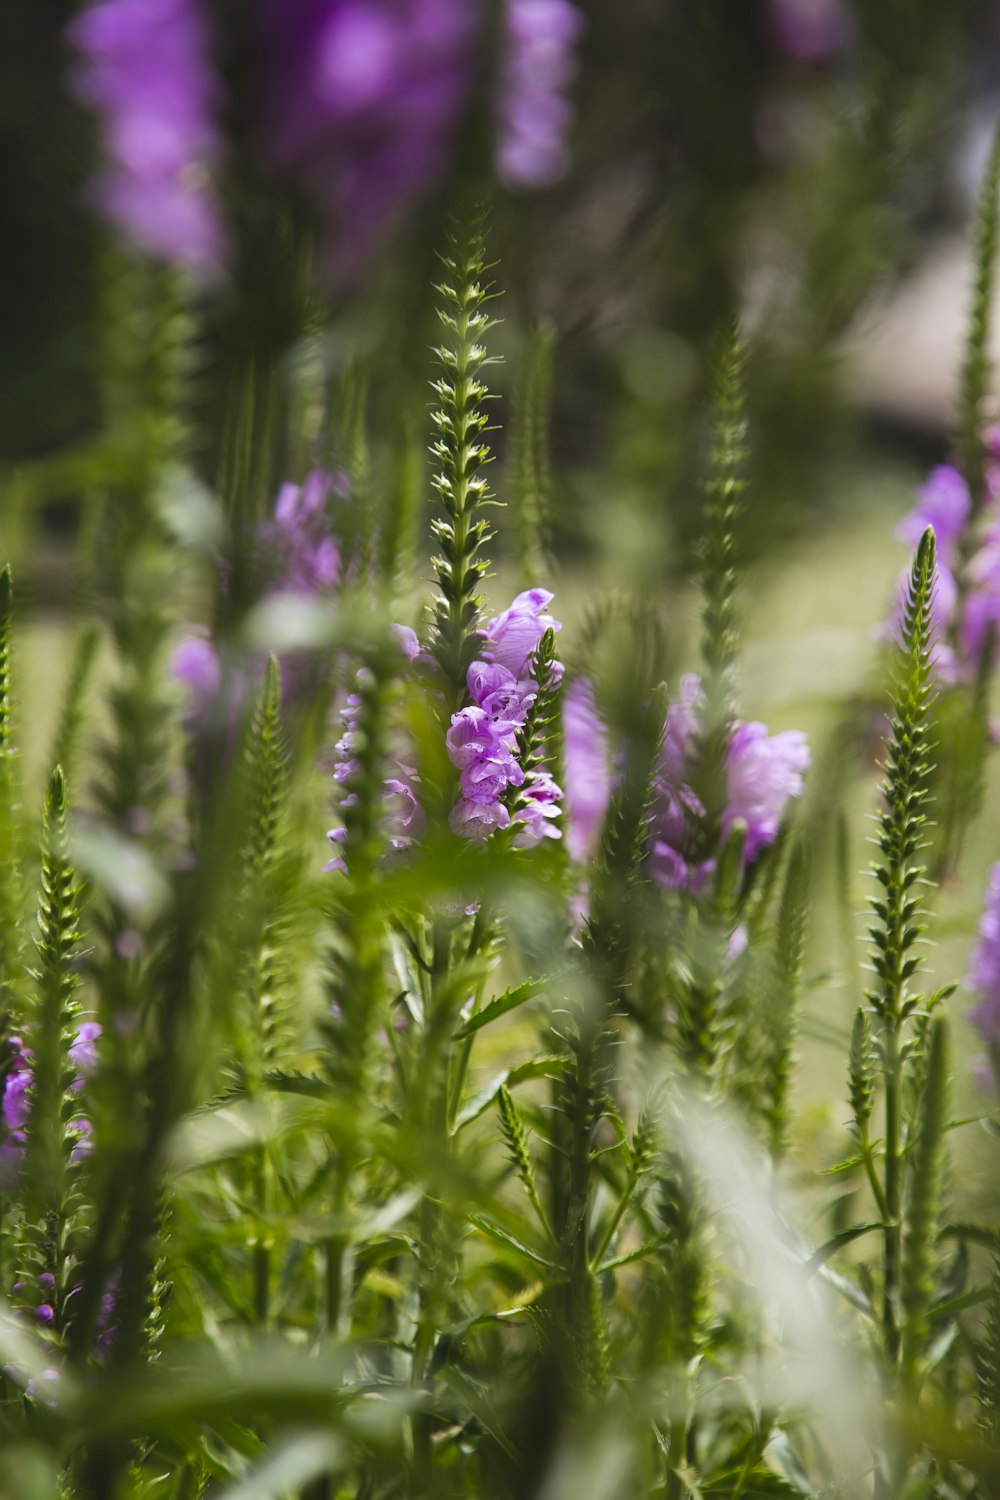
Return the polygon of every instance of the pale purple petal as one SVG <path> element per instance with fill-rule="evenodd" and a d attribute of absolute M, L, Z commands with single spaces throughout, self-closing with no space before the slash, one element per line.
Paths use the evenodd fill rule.
<path fill-rule="evenodd" d="M 596 710 L 591 681 L 581 678 L 571 684 L 565 694 L 562 707 L 566 806 L 567 817 L 566 844 L 571 859 L 580 863 L 592 858 L 597 848 L 611 796 L 611 777 L 606 729 Z"/>

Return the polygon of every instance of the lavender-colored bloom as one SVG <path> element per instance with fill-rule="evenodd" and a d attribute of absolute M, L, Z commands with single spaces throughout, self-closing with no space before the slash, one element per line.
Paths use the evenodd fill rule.
<path fill-rule="evenodd" d="M 705 810 L 690 784 L 694 775 L 703 700 L 699 678 L 691 676 L 682 679 L 680 700 L 670 705 L 666 719 L 650 845 L 651 875 L 666 888 L 701 892 L 715 869 L 715 856 L 701 847 Z M 727 801 L 720 830 L 725 837 L 738 819 L 747 825 L 744 860 L 750 864 L 775 838 L 788 800 L 801 794 L 810 759 L 806 736 L 797 730 L 771 736 L 763 724 L 737 721 L 732 726 L 725 760 Z"/>
<path fill-rule="evenodd" d="M 800 62 L 815 64 L 828 62 L 844 52 L 852 41 L 853 25 L 850 13 L 839 0 L 771 0 L 769 12 L 770 29 L 775 43 L 786 56 Z"/>
<path fill-rule="evenodd" d="M 383 802 L 382 822 L 390 847 L 397 853 L 409 848 L 423 825 L 423 809 L 413 789 L 420 780 L 416 768 L 397 758 L 391 758 L 382 785 Z M 346 809 L 356 803 L 357 793 L 351 790 L 351 783 L 358 770 L 357 751 L 359 747 L 358 723 L 363 701 L 360 693 L 350 693 L 340 713 L 346 731 L 336 745 L 337 763 L 332 777 L 347 793 L 340 798 L 339 808 Z M 347 852 L 348 832 L 345 826 L 328 830 L 328 837 L 336 852 L 324 867 L 324 871 L 348 874 Z M 359 686 L 367 669 L 361 668 L 356 676 Z"/>
<path fill-rule="evenodd" d="M 32 1080 L 30 1052 L 25 1049 L 19 1037 L 12 1037 L 9 1044 L 13 1055 L 11 1066 L 4 1082 L 2 1097 L 2 1117 L 7 1130 L 13 1134 L 24 1130 L 30 1111 L 30 1089 Z"/>
<path fill-rule="evenodd" d="M 503 666 L 518 680 L 525 675 L 531 657 L 547 629 L 558 631 L 562 627 L 546 609 L 554 596 L 550 591 L 535 587 L 518 595 L 507 609 L 489 621 L 480 633 L 484 641 L 482 656 L 485 661 Z"/>
<path fill-rule="evenodd" d="M 170 676 L 188 690 L 188 717 L 198 721 L 209 711 L 216 700 L 221 686 L 221 667 L 216 650 L 205 634 L 187 636 L 174 650 L 170 662 Z"/>
<path fill-rule="evenodd" d="M 674 781 L 683 780 L 695 738 L 700 730 L 700 713 L 704 705 L 704 698 L 700 677 L 696 674 L 686 674 L 680 679 L 678 699 L 669 703 L 666 716 L 661 756 L 661 764 L 668 777 Z"/>
<path fill-rule="evenodd" d="M 980 922 L 978 942 L 974 951 L 968 984 L 980 996 L 979 1001 L 969 1012 L 969 1019 L 985 1042 L 992 1048 L 1000 1050 L 1000 862 L 996 862 L 991 869 Z"/>
<path fill-rule="evenodd" d="M 137 243 L 154 254 L 202 272 L 217 268 L 224 257 L 224 236 L 209 176 L 221 152 L 215 119 L 219 106 L 219 89 L 210 61 L 205 12 L 197 0 L 104 0 L 87 8 L 70 27 L 69 39 L 79 55 L 72 82 L 80 99 L 96 111 L 102 122 L 107 164 L 94 189 L 101 210 Z"/>
<path fill-rule="evenodd" d="M 533 771 L 526 777 L 522 801 L 513 816 L 516 829 L 514 844 L 520 848 L 534 848 L 545 838 L 559 839 L 562 831 L 553 825 L 553 820 L 561 815 L 560 803 L 563 793 L 548 771 Z"/>
<path fill-rule="evenodd" d="M 513 187 L 540 188 L 555 182 L 565 171 L 567 157 L 566 142 L 572 120 L 572 109 L 564 94 L 576 71 L 575 47 L 583 27 L 582 14 L 570 0 L 506 0 L 504 15 L 504 56 L 499 83 L 497 169 L 502 180 Z"/>
<path fill-rule="evenodd" d="M 994 630 L 994 658 L 1000 650 L 1000 537 L 988 537 L 970 560 L 965 576 L 967 590 L 962 606 L 960 641 L 961 653 L 969 676 L 978 669 L 990 627 Z"/>
<path fill-rule="evenodd" d="M 415 661 L 422 655 L 418 637 L 412 627 L 395 624 L 391 627 L 399 642 L 404 655 L 408 661 Z"/>
<path fill-rule="evenodd" d="M 551 825 L 562 793 L 547 774 L 539 770 L 526 775 L 518 760 L 520 732 L 524 727 L 529 709 L 538 696 L 539 685 L 530 674 L 534 654 L 546 630 L 561 628 L 546 610 L 553 594 L 538 588 L 520 593 L 508 609 L 488 622 L 478 633 L 483 643 L 481 659 L 472 663 L 467 674 L 467 686 L 474 703 L 453 715 L 445 743 L 451 762 L 460 772 L 462 799 L 450 817 L 452 829 L 481 839 L 497 828 L 509 827 L 508 792 L 529 783 L 516 819 L 521 826 L 515 842 L 522 847 L 539 842 L 543 836 L 561 836 Z M 562 678 L 562 663 L 552 662 L 547 686 L 556 687 Z M 477 805 L 488 810 L 482 817 L 469 810 Z"/>
<path fill-rule="evenodd" d="M 537 684 L 530 678 L 519 679 L 503 665 L 494 662 L 476 661 L 471 664 L 467 674 L 467 685 L 474 704 L 482 708 L 492 720 L 520 729 L 523 725 L 527 711 L 537 696 Z"/>
<path fill-rule="evenodd" d="M 455 805 L 450 814 L 448 822 L 454 833 L 481 841 L 497 830 L 509 828 L 511 822 L 510 813 L 503 803 L 499 801 L 488 803 L 477 802 L 463 799 Z"/>
<path fill-rule="evenodd" d="M 469 0 L 263 0 L 259 55 L 265 83 L 265 138 L 270 158 L 276 167 L 295 171 L 312 187 L 333 220 L 335 255 L 342 269 L 356 271 L 411 205 L 424 194 L 448 165 L 454 130 L 473 73 L 473 47 L 480 19 L 480 7 Z"/>
<path fill-rule="evenodd" d="M 96 1069 L 98 1059 L 97 1043 L 103 1031 L 99 1022 L 83 1022 L 78 1029 L 73 1043 L 69 1049 L 69 1057 L 75 1067 L 83 1074 L 91 1073 Z"/>
<path fill-rule="evenodd" d="M 754 722 L 734 726 L 726 756 L 728 804 L 723 819 L 722 828 L 725 835 L 736 820 L 743 820 L 747 826 L 745 858 L 749 864 L 775 838 L 785 806 L 789 799 L 802 795 L 804 774 L 811 762 L 806 736 L 801 731 L 788 731 L 770 737 L 765 724 Z"/>
<path fill-rule="evenodd" d="M 446 747 L 452 764 L 461 771 L 473 768 L 481 760 L 499 758 L 504 755 L 510 759 L 516 726 L 494 721 L 482 707 L 470 706 L 454 714 L 446 738 Z"/>
<path fill-rule="evenodd" d="M 69 1159 L 72 1164 L 76 1164 L 83 1160 L 90 1154 L 93 1145 L 92 1138 L 92 1125 L 90 1121 L 84 1118 L 78 1118 L 69 1122 L 66 1128 L 67 1139 L 73 1142 Z"/>
<path fill-rule="evenodd" d="M 927 480 L 918 492 L 917 504 L 897 527 L 896 536 L 910 548 L 915 550 L 928 526 L 934 530 L 939 560 L 947 564 L 951 560 L 955 546 L 963 532 L 971 512 L 971 498 L 965 481 L 957 469 L 950 465 L 941 465 L 932 470 Z"/>
<path fill-rule="evenodd" d="M 588 679 L 582 678 L 572 683 L 565 693 L 562 708 L 565 780 L 566 820 L 566 844 L 571 859 L 578 863 L 590 859 L 596 851 L 611 797 L 611 780 L 606 729 L 596 710 L 592 685 Z"/>
<path fill-rule="evenodd" d="M 332 533 L 328 510 L 331 494 L 343 494 L 343 485 L 334 473 L 317 469 L 309 474 L 302 485 L 286 483 L 279 492 L 273 521 L 261 528 L 260 537 L 271 578 L 271 591 L 289 593 L 310 597 L 333 589 L 339 580 L 341 564 L 340 551 Z"/>

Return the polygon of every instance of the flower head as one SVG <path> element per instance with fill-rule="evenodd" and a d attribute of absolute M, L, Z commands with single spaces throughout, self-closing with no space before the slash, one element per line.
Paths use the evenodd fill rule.
<path fill-rule="evenodd" d="M 344 270 L 356 271 L 406 211 L 440 176 L 449 160 L 455 127 L 473 72 L 480 8 L 466 0 L 263 0 L 259 58 L 265 82 L 265 141 L 273 165 L 298 173 L 316 194 L 332 220 L 336 260 Z"/>
<path fill-rule="evenodd" d="M 705 809 L 690 783 L 695 779 L 703 700 L 700 681 L 695 675 L 682 678 L 679 699 L 668 707 L 664 729 L 650 849 L 652 874 L 666 888 L 683 888 L 698 894 L 715 869 L 715 853 L 705 847 Z M 719 830 L 723 839 L 738 820 L 747 826 L 744 860 L 751 864 L 775 838 L 788 800 L 801 794 L 810 759 L 806 736 L 797 730 L 771 736 L 763 723 L 735 721 L 731 727 L 725 757 L 726 803 Z"/>
<path fill-rule="evenodd" d="M 900 523 L 896 532 L 897 538 L 912 549 L 916 549 L 928 525 L 934 529 L 938 556 L 946 562 L 951 559 L 955 546 L 962 534 L 971 513 L 971 498 L 965 481 L 957 469 L 950 465 L 941 465 L 932 470 L 925 483 L 918 492 L 917 504 Z"/>
<path fill-rule="evenodd" d="M 504 54 L 499 84 L 497 168 L 500 178 L 511 186 L 534 188 L 548 186 L 563 174 L 566 164 L 566 140 L 572 120 L 572 108 L 564 95 L 576 71 L 575 48 L 583 27 L 583 17 L 571 0 L 506 0 L 503 18 Z"/>
<path fill-rule="evenodd" d="M 271 577 L 271 590 L 310 597 L 331 590 L 339 581 L 341 562 L 340 551 L 332 533 L 328 510 L 331 495 L 344 495 L 346 488 L 345 477 L 323 470 L 315 470 L 309 474 L 301 486 L 290 483 L 283 485 L 276 503 L 274 519 L 262 528 L 260 538 Z"/>
<path fill-rule="evenodd" d="M 222 151 L 215 121 L 220 102 L 218 83 L 210 61 L 205 11 L 196 0 L 100 0 L 83 11 L 69 29 L 69 38 L 79 57 L 72 77 L 78 97 L 96 111 L 102 122 L 107 163 L 94 189 L 101 210 L 137 243 L 154 254 L 202 272 L 217 268 L 224 257 L 225 239 L 210 174 Z"/>

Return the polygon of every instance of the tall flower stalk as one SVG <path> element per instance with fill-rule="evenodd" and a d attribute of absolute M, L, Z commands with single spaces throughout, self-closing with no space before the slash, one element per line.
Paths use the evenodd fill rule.
<path fill-rule="evenodd" d="M 432 523 L 432 532 L 441 552 L 433 559 L 439 594 L 434 604 L 434 625 L 431 648 L 443 674 L 450 709 L 459 709 L 466 693 L 466 674 L 477 652 L 475 629 L 480 607 L 479 588 L 489 565 L 481 551 L 492 533 L 481 511 L 491 492 L 483 470 L 492 458 L 483 436 L 489 424 L 485 403 L 490 396 L 480 374 L 493 360 L 481 342 L 496 322 L 485 309 L 492 298 L 491 284 L 483 280 L 489 270 L 484 243 L 484 214 L 482 210 L 466 226 L 453 229 L 443 258 L 444 276 L 438 288 L 441 301 L 437 311 L 445 338 L 435 351 L 443 373 L 433 384 L 439 402 L 433 413 L 436 436 L 430 450 L 438 465 L 432 481 L 445 513 Z"/>
<path fill-rule="evenodd" d="M 941 1021 L 934 1024 L 929 1066 L 922 1069 L 926 1017 L 941 995 L 924 998 L 913 985 L 921 962 L 919 948 L 924 868 L 919 859 L 926 844 L 930 770 L 929 715 L 933 689 L 935 538 L 930 528 L 923 535 L 914 558 L 904 604 L 900 646 L 895 660 L 890 729 L 876 842 L 880 856 L 872 870 L 881 890 L 870 902 L 876 921 L 868 930 L 874 945 L 870 960 L 877 982 L 866 994 L 874 1015 L 873 1040 L 884 1097 L 884 1132 L 880 1180 L 875 1195 L 883 1221 L 881 1325 L 887 1366 L 912 1391 L 929 1305 L 947 1085 L 946 1039 Z M 866 1158 L 867 1120 L 871 1107 L 870 1047 L 864 1018 L 856 1022 L 852 1058 L 852 1100 Z M 898 1434 L 891 1437 L 877 1476 L 878 1493 L 887 1499 L 900 1493 L 907 1462 L 905 1446 Z M 906 1081 L 916 1082 L 918 1103 L 915 1145 L 907 1155 Z"/>

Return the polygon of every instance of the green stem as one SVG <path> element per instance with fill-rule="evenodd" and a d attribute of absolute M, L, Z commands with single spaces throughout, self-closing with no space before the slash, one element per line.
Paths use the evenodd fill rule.
<path fill-rule="evenodd" d="M 900 1344 L 897 1312 L 901 1238 L 901 1147 L 899 1026 L 895 1017 L 890 1017 L 882 1039 L 885 1073 L 885 1096 L 884 1211 L 885 1221 L 884 1246 L 883 1325 L 887 1353 L 894 1367 L 898 1361 Z"/>

